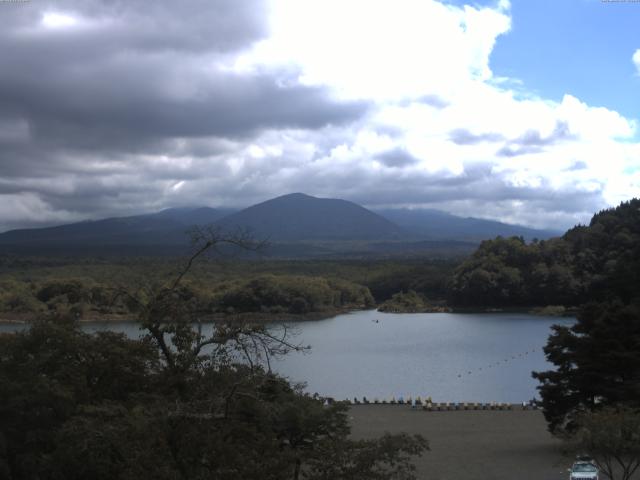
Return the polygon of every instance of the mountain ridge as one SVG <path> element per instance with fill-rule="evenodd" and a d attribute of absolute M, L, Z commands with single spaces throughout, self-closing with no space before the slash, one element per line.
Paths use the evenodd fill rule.
<path fill-rule="evenodd" d="M 326 252 L 338 254 L 351 253 L 358 251 L 379 253 L 428 251 L 432 242 L 453 241 L 474 245 L 482 240 L 499 236 L 522 236 L 527 239 L 548 238 L 555 232 L 539 230 L 480 219 L 459 217 L 436 210 L 414 210 L 400 209 L 372 210 L 346 200 L 315 197 L 301 193 L 292 193 L 267 200 L 241 210 L 193 206 L 167 209 L 158 212 L 140 215 L 86 221 L 50 227 L 12 230 L 0 234 L 0 251 L 43 251 L 47 249 L 67 250 L 98 251 L 102 248 L 117 251 L 120 246 L 124 252 L 129 246 L 139 252 L 147 246 L 169 252 L 188 246 L 187 229 L 198 224 L 212 224 L 227 230 L 242 228 L 250 229 L 257 238 L 265 238 L 279 247 L 272 249 L 286 256 L 287 247 L 294 255 L 300 255 L 304 245 L 325 243 L 321 248 L 309 249 L 311 255 L 320 255 Z"/>
<path fill-rule="evenodd" d="M 443 211 L 432 209 L 371 209 L 375 212 L 404 228 L 409 232 L 424 239 L 435 240 L 452 239 L 470 241 L 480 241 L 498 236 L 508 237 L 513 236 L 522 236 L 525 240 L 544 239 L 562 235 L 564 231 L 549 229 L 537 229 L 525 226 L 474 217 L 461 217 Z"/>

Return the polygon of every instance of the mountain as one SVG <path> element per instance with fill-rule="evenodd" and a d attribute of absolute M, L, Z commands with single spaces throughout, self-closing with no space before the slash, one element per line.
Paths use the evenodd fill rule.
<path fill-rule="evenodd" d="M 222 219 L 218 224 L 229 229 L 240 227 L 251 229 L 258 237 L 267 238 L 271 241 L 334 240 L 364 240 L 371 241 L 400 239 L 406 237 L 406 232 L 389 220 L 352 202 L 336 199 L 318 198 L 300 193 L 294 193 L 275 198 L 250 207 Z"/>
<path fill-rule="evenodd" d="M 507 237 L 516 236 L 522 236 L 525 240 L 544 239 L 562 235 L 562 231 L 548 230 L 540 230 L 522 226 L 470 217 L 465 218 L 453 215 L 442 211 L 430 209 L 384 209 L 373 211 L 393 222 L 411 234 L 425 240 L 442 240 L 451 239 L 477 242 L 499 236 Z"/>
<path fill-rule="evenodd" d="M 122 245 L 183 245 L 187 239 L 185 232 L 190 226 L 215 222 L 232 211 L 228 210 L 199 207 L 197 208 L 176 208 L 168 209 L 152 214 L 110 218 L 99 220 L 81 222 L 52 227 L 14 230 L 0 234 L 0 245 L 41 246 L 46 247 L 67 246 L 71 247 L 78 245 L 86 246 L 95 245 L 113 246 Z"/>
<path fill-rule="evenodd" d="M 205 225 L 211 224 L 231 214 L 235 213 L 237 209 L 224 208 L 196 207 L 185 207 L 181 208 L 172 208 L 166 209 L 154 214 L 144 215 L 147 217 L 153 217 L 159 219 L 166 219 L 178 223 L 182 226 Z"/>
<path fill-rule="evenodd" d="M 271 245 L 267 254 L 289 258 L 308 257 L 394 255 L 446 254 L 459 255 L 471 252 L 479 241 L 502 235 L 546 239 L 556 232 L 536 230 L 525 227 L 472 218 L 463 218 L 434 210 L 380 210 L 375 212 L 349 201 L 314 197 L 300 193 L 294 193 L 275 198 L 241 210 L 219 209 L 204 207 L 173 208 L 150 214 L 81 222 L 53 227 L 15 230 L 0 234 L 0 253 L 35 254 L 39 255 L 60 254 L 93 255 L 172 255 L 184 253 L 188 243 L 187 230 L 194 225 L 213 224 L 227 230 L 242 228 L 250 229 L 257 239 L 267 239 Z"/>

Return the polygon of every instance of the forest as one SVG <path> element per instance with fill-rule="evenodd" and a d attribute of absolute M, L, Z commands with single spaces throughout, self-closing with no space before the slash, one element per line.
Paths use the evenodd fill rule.
<path fill-rule="evenodd" d="M 456 268 L 450 283 L 449 300 L 453 305 L 514 306 L 533 306 L 554 305 L 577 306 L 589 300 L 602 300 L 613 296 L 621 298 L 626 302 L 637 294 L 640 276 L 640 225 L 639 218 L 640 200 L 634 199 L 615 208 L 602 211 L 594 215 L 589 225 L 579 225 L 566 232 L 562 237 L 527 243 L 520 237 L 498 238 L 482 242 L 477 251 Z"/>
<path fill-rule="evenodd" d="M 255 317 L 282 319 L 282 315 L 293 315 L 297 318 L 317 318 L 348 310 L 373 308 L 399 292 L 413 290 L 430 299 L 444 301 L 450 275 L 458 259 L 443 259 L 346 260 L 342 261 L 270 260 L 261 261 L 208 258 L 193 266 L 193 271 L 183 286 L 207 305 L 207 313 L 213 317 L 251 313 Z M 117 293 L 123 290 L 150 290 L 173 276 L 181 262 L 179 258 L 134 259 L 66 258 L 26 258 L 6 256 L 0 260 L 0 318 L 11 320 L 25 320 L 41 314 L 72 314 L 81 319 L 128 319 L 136 315 L 138 306 Z"/>

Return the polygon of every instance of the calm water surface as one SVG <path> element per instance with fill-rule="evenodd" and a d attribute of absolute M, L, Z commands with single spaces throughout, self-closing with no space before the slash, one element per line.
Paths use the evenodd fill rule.
<path fill-rule="evenodd" d="M 431 396 L 434 401 L 481 401 L 520 402 L 535 397 L 537 383 L 531 376 L 531 370 L 548 370 L 552 366 L 546 362 L 542 349 L 546 342 L 553 324 L 571 325 L 576 320 L 523 314 L 459 314 L 443 313 L 421 314 L 385 314 L 374 311 L 364 311 L 339 316 L 323 321 L 296 324 L 299 342 L 313 346 L 310 354 L 291 354 L 278 363 L 276 369 L 294 381 L 306 381 L 310 392 L 318 392 L 338 398 L 367 397 L 389 398 L 393 396 Z"/>
<path fill-rule="evenodd" d="M 551 369 L 542 351 L 553 324 L 571 325 L 576 320 L 523 314 L 459 314 L 443 313 L 421 314 L 386 314 L 371 310 L 351 313 L 324 320 L 311 322 L 291 322 L 287 324 L 296 333 L 295 342 L 312 346 L 311 353 L 292 353 L 272 363 L 273 368 L 293 381 L 306 382 L 308 391 L 341 399 L 365 396 L 369 399 L 416 396 L 431 396 L 434 401 L 522 402 L 536 396 L 536 381 L 531 378 L 531 371 Z M 141 334 L 136 323 L 109 323 L 95 322 L 83 326 L 86 331 L 110 330 L 121 331 L 134 338 Z M 0 325 L 0 331 L 16 331 L 16 325 Z"/>

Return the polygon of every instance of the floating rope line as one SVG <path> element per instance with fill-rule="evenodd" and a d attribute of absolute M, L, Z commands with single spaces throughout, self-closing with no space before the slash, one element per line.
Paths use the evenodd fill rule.
<path fill-rule="evenodd" d="M 486 368 L 487 369 L 499 366 L 503 364 L 511 363 L 511 361 L 524 358 L 528 355 L 535 352 L 537 348 L 532 348 L 526 351 L 511 355 L 511 357 L 504 358 L 503 360 L 492 363 L 487 365 L 483 367 L 478 367 L 475 371 L 479 372 Z M 458 373 L 456 378 L 462 378 L 465 376 L 471 375 L 475 372 L 472 370 L 469 370 L 465 373 Z"/>

